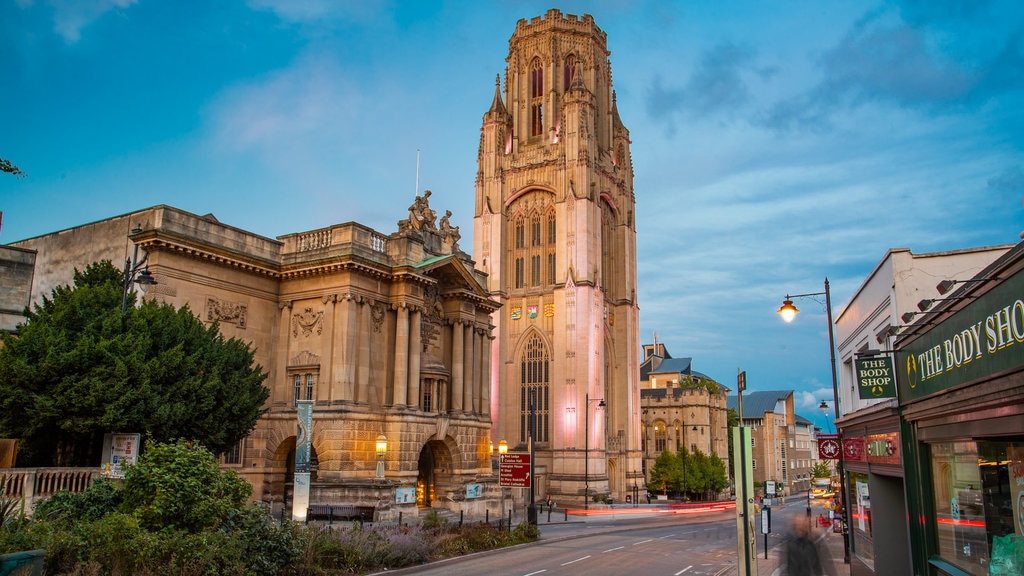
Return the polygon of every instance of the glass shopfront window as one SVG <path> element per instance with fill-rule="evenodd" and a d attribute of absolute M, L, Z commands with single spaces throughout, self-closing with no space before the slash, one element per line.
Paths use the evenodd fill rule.
<path fill-rule="evenodd" d="M 854 553 L 870 568 L 874 569 L 874 549 L 872 531 L 872 520 L 870 494 L 868 488 L 868 475 L 849 471 L 847 477 L 848 488 L 846 501 L 849 505 L 849 530 L 852 537 L 852 548 Z"/>
<path fill-rule="evenodd" d="M 937 552 L 942 559 L 973 575 L 1003 574 L 998 567 L 1004 560 L 1003 556 L 1019 543 L 1024 545 L 1020 538 L 1024 507 L 1024 439 L 1014 439 L 1006 441 L 967 441 L 931 444 L 931 462 L 936 518 Z"/>

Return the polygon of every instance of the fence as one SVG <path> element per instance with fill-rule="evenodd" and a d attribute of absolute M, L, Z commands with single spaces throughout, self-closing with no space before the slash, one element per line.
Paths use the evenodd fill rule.
<path fill-rule="evenodd" d="M 44 499 L 61 490 L 75 493 L 85 491 L 100 475 L 99 467 L 77 468 L 14 468 L 0 469 L 0 498 L 22 500 L 26 513 L 31 512 L 37 502 Z"/>

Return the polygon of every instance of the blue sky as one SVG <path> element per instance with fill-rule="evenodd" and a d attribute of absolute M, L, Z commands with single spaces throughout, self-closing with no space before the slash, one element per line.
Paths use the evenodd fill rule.
<path fill-rule="evenodd" d="M 798 412 L 823 424 L 817 402 L 832 397 L 824 305 L 804 300 L 798 320 L 786 326 L 775 313 L 786 293 L 819 292 L 827 275 L 837 313 L 889 248 L 908 247 L 917 253 L 1017 242 L 1024 225 L 1024 5 L 1017 0 L 878 2 L 678 2 L 634 0 L 551 2 L 302 1 L 0 0 L 0 110 L 0 156 L 18 165 L 28 177 L 0 176 L 1 242 L 7 243 L 159 204 L 216 216 L 225 223 L 271 237 L 353 220 L 392 233 L 416 192 L 417 149 L 420 153 L 419 189 L 432 189 L 432 208 L 452 211 L 465 236 L 471 228 L 480 120 L 492 101 L 495 75 L 504 73 L 508 41 L 518 19 L 539 16 L 554 6 L 569 14 L 591 14 L 608 36 L 619 113 L 632 135 L 636 190 L 641 341 L 650 342 L 655 331 L 675 357 L 692 356 L 695 369 L 732 386 L 738 367 L 746 370 L 750 389 L 795 389 Z"/>

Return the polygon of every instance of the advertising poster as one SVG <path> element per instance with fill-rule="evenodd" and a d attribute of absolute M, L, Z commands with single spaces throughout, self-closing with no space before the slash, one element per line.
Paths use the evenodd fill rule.
<path fill-rule="evenodd" d="M 397 488 L 395 492 L 396 496 L 395 501 L 396 504 L 408 504 L 415 503 L 416 499 L 416 487 L 404 487 L 402 488 Z"/>
<path fill-rule="evenodd" d="M 466 499 L 474 499 L 482 497 L 482 484 L 470 484 L 466 486 Z"/>
<path fill-rule="evenodd" d="M 1008 450 L 1009 462 L 1008 470 L 1009 474 L 1011 497 L 1011 501 L 1013 504 L 1013 514 L 1015 526 L 1015 532 L 1018 536 L 1024 534 L 1024 447 L 1013 447 Z"/>
<path fill-rule="evenodd" d="M 101 468 L 101 476 L 107 478 L 120 479 L 124 478 L 124 469 L 137 461 L 139 447 L 141 440 L 141 435 L 136 433 L 109 433 L 104 435 L 104 447 Z"/>

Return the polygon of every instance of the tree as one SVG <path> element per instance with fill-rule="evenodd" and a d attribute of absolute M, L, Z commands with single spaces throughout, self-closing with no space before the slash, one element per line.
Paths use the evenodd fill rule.
<path fill-rule="evenodd" d="M 651 469 L 648 485 L 650 489 L 664 493 L 678 494 L 682 489 L 682 467 L 681 460 L 674 454 L 665 449 L 658 457 Z"/>
<path fill-rule="evenodd" d="M 14 175 L 18 177 L 24 177 L 25 173 L 16 166 L 9 161 L 3 158 L 0 158 L 0 172 L 5 173 L 9 173 Z"/>
<path fill-rule="evenodd" d="M 250 345 L 236 339 L 224 339 L 216 323 L 206 326 L 188 309 L 147 301 L 135 308 L 133 294 L 128 309 L 121 313 L 123 274 L 107 260 L 88 266 L 84 272 L 74 271 L 74 287 L 59 286 L 33 310 L 26 310 L 27 321 L 18 326 L 17 335 L 0 334 L 0 437 L 19 438 L 19 465 L 98 465 L 103 434 L 110 431 L 139 432 L 155 441 L 168 442 L 181 438 L 196 440 L 217 454 L 228 450 L 252 431 L 270 392 L 263 384 L 267 376 L 255 361 Z"/>
<path fill-rule="evenodd" d="M 821 460 L 815 463 L 811 473 L 812 478 L 830 478 L 832 475 L 832 467 L 830 461 L 826 460 Z"/>

